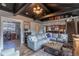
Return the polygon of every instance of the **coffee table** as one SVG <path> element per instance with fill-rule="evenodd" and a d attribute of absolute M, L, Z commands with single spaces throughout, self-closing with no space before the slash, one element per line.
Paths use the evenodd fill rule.
<path fill-rule="evenodd" d="M 52 41 L 50 41 L 44 45 L 44 51 L 53 55 L 58 56 L 62 54 L 62 51 L 63 43 Z"/>

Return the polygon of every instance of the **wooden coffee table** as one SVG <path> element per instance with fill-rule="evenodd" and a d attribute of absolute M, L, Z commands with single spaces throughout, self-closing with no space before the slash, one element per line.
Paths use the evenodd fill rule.
<path fill-rule="evenodd" d="M 61 55 L 62 51 L 63 43 L 52 41 L 48 42 L 48 43 L 44 45 L 44 51 L 50 53 L 50 54 L 58 56 Z"/>

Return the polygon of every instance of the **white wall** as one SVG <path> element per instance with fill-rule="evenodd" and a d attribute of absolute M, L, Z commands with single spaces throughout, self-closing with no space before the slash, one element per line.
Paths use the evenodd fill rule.
<path fill-rule="evenodd" d="M 12 13 L 1 10 L 0 11 L 0 16 L 8 17 L 12 17 L 14 15 Z"/>
<path fill-rule="evenodd" d="M 11 17 L 14 18 L 18 20 L 23 20 L 23 22 L 30 22 L 30 30 L 32 34 L 36 34 L 35 27 L 36 22 L 37 23 L 40 24 L 40 22 L 39 21 L 35 21 L 31 18 L 26 17 L 19 15 Z"/>
<path fill-rule="evenodd" d="M 11 17 L 18 20 L 22 20 L 28 22 L 34 21 L 33 20 L 33 19 L 26 17 L 20 15 L 16 15 L 16 16 Z"/>
<path fill-rule="evenodd" d="M 0 51 L 1 53 L 2 46 L 1 45 L 2 45 L 1 41 L 2 43 L 1 38 L 1 21 L 0 19 Z M 0 16 L 0 18 L 1 18 L 1 17 Z"/>

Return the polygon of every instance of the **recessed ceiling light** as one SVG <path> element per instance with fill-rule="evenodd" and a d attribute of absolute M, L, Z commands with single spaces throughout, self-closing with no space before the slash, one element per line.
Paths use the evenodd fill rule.
<path fill-rule="evenodd" d="M 7 6 L 6 3 L 1 3 L 2 6 L 6 7 Z"/>

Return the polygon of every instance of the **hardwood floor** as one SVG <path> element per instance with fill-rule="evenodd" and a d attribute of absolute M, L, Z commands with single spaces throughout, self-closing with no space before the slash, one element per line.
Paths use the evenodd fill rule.
<path fill-rule="evenodd" d="M 20 55 L 23 56 L 28 56 L 34 53 L 34 51 L 33 51 L 27 47 L 27 46 L 23 44 L 20 49 Z"/>

